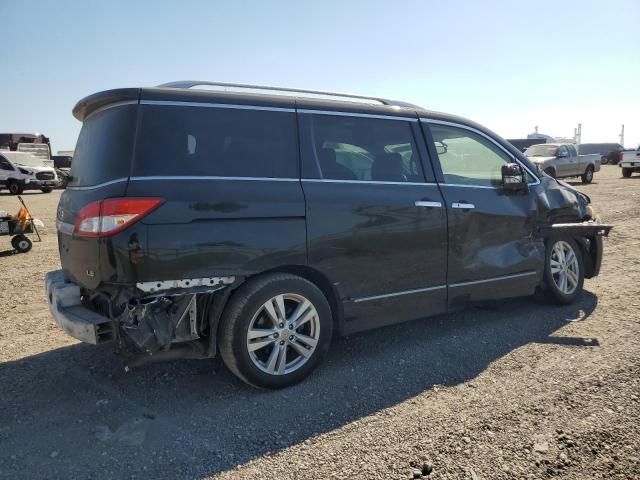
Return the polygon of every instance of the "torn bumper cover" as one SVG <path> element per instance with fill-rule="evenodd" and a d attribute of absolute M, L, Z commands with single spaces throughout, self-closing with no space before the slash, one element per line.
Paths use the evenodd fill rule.
<path fill-rule="evenodd" d="M 543 227 L 540 232 L 542 236 L 547 237 L 554 235 L 560 235 L 571 236 L 579 242 L 587 254 L 584 259 L 585 263 L 585 278 L 591 278 L 597 276 L 601 267 L 603 254 L 603 239 L 608 236 L 609 232 L 614 227 L 611 225 L 598 223 L 597 221 L 585 221 L 587 222 L 569 223 L 558 223 Z"/>
<path fill-rule="evenodd" d="M 98 345 L 116 340 L 116 324 L 108 318 L 97 313 L 83 306 L 81 302 L 81 294 L 79 286 L 67 280 L 62 270 L 47 272 L 45 277 L 46 289 L 50 312 L 60 328 L 69 335 L 83 342 Z"/>

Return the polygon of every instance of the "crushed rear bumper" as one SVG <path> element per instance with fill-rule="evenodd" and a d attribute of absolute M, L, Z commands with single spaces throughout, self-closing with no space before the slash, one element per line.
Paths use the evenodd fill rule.
<path fill-rule="evenodd" d="M 45 276 L 46 291 L 50 311 L 58 326 L 70 336 L 83 342 L 96 345 L 110 342 L 116 340 L 116 328 L 113 321 L 83 306 L 81 300 L 80 286 L 66 279 L 65 275 L 62 270 L 48 272 Z"/>

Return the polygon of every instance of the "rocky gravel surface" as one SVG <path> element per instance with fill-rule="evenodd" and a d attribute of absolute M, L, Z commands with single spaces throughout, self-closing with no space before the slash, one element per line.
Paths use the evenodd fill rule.
<path fill-rule="evenodd" d="M 308 380 L 292 388 L 278 392 L 255 391 L 235 379 L 218 360 L 153 364 L 127 373 L 109 348 L 82 345 L 60 333 L 47 311 L 43 288 L 44 272 L 59 268 L 54 223 L 58 193 L 23 195 L 32 210 L 49 229 L 28 255 L 12 254 L 7 236 L 0 239 L 0 478 L 71 478 L 378 479 L 583 479 L 590 478 L 640 479 L 640 176 L 622 180 L 618 167 L 604 166 L 592 185 L 578 187 L 590 195 L 603 220 L 616 224 L 607 243 L 602 275 L 585 283 L 585 292 L 574 306 L 546 306 L 525 298 L 389 327 L 336 341 L 325 363 Z M 0 209 L 17 210 L 17 201 L 5 192 L 0 193 Z"/>

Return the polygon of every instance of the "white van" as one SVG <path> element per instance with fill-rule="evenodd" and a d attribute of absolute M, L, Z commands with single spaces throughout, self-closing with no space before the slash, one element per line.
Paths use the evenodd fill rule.
<path fill-rule="evenodd" d="M 53 188 L 58 185 L 58 178 L 56 174 L 55 169 L 49 166 L 45 166 L 43 160 L 28 153 L 0 150 L 0 189 L 4 187 L 8 189 L 12 194 L 16 195 L 21 193 L 27 189 L 39 189 L 45 193 L 51 192 Z"/>

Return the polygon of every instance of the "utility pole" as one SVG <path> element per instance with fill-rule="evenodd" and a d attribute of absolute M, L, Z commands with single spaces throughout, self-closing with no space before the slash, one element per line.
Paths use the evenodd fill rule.
<path fill-rule="evenodd" d="M 624 148 L 624 124 L 622 124 L 621 128 L 621 132 L 619 136 L 620 142 L 620 143 Z"/>
<path fill-rule="evenodd" d="M 576 144 L 581 144 L 582 127 L 582 123 L 578 123 L 576 134 Z"/>

